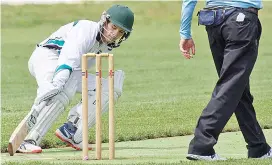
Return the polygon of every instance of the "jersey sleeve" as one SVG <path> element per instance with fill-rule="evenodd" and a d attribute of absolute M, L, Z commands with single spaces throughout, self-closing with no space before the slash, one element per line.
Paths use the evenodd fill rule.
<path fill-rule="evenodd" d="M 181 23 L 179 33 L 180 31 L 180 37 L 184 39 L 190 39 L 191 37 L 191 25 L 192 17 L 195 7 L 197 3 L 197 0 L 183 0 L 182 7 L 181 19 Z"/>
<path fill-rule="evenodd" d="M 63 46 L 59 56 L 58 63 L 58 69 L 57 67 L 56 72 L 59 70 L 64 69 L 68 69 L 71 71 L 81 66 L 81 56 L 86 53 L 88 53 L 89 49 L 94 45 L 96 38 L 97 32 L 96 28 L 96 24 L 92 22 L 81 20 L 83 21 L 80 21 L 75 25 L 72 28 L 68 33 L 65 40 L 65 44 Z"/>

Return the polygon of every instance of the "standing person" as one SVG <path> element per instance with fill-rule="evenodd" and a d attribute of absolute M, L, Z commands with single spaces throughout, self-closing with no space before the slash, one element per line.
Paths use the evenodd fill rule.
<path fill-rule="evenodd" d="M 134 13 L 128 7 L 120 5 L 114 5 L 103 13 L 100 22 L 95 22 L 87 20 L 81 20 L 69 23 L 61 27 L 45 40 L 38 44 L 29 60 L 28 64 L 31 75 L 35 77 L 38 87 L 37 92 L 37 96 L 30 112 L 32 116 L 28 122 L 30 131 L 24 141 L 17 150 L 22 153 L 38 153 L 42 152 L 40 145 L 41 141 L 53 123 L 65 109 L 73 98 L 76 92 L 81 93 L 81 58 L 83 54 L 90 53 L 105 53 L 109 52 L 113 49 L 119 47 L 121 43 L 129 37 L 134 23 Z M 82 104 L 80 101 L 76 106 L 71 109 L 68 116 L 68 121 L 58 129 L 56 131 L 56 136 L 74 148 L 78 150 L 82 149 Z M 89 74 L 88 79 L 89 100 L 88 115 L 88 125 L 90 129 L 95 123 L 95 89 L 95 75 Z M 124 72 L 121 70 L 116 70 L 114 78 L 114 98 L 115 102 L 121 96 L 124 78 Z M 102 112 L 108 111 L 108 92 L 107 79 L 102 79 L 102 101 L 101 99 Z M 95 62 L 95 58 L 89 58 L 88 67 L 94 66 Z"/>
<path fill-rule="evenodd" d="M 210 47 L 215 65 L 219 78 L 217 82 L 208 105 L 204 109 L 198 121 L 195 131 L 194 136 L 189 145 L 189 149 L 187 159 L 192 160 L 226 160 L 217 155 L 213 147 L 217 142 L 219 135 L 234 112 L 245 140 L 247 144 L 248 154 L 248 158 L 272 158 L 272 151 L 266 140 L 261 128 L 256 118 L 256 114 L 253 105 L 253 97 L 250 92 L 250 87 L 249 78 L 257 58 L 260 37 L 262 28 L 258 16 L 258 10 L 262 8 L 262 4 L 261 0 L 239 0 L 233 1 L 211 0 L 206 0 L 206 7 L 198 12 L 198 18 L 199 24 L 206 26 Z M 195 53 L 195 45 L 191 33 L 191 24 L 192 16 L 197 0 L 183 0 L 180 32 L 180 51 L 186 59 L 190 59 Z"/>

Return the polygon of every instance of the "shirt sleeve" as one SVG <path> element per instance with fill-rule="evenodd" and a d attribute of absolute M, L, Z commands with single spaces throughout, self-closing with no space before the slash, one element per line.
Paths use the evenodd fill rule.
<path fill-rule="evenodd" d="M 184 39 L 188 39 L 192 38 L 191 33 L 191 23 L 194 10 L 197 3 L 197 0 L 183 0 L 181 15 L 181 20 L 180 31 L 180 37 Z"/>
<path fill-rule="evenodd" d="M 75 25 L 67 35 L 64 46 L 63 47 L 59 56 L 58 65 L 59 66 L 57 70 L 60 69 L 68 69 L 71 71 L 81 66 L 81 56 L 84 54 L 88 53 L 89 49 L 94 45 L 96 38 L 97 33 L 96 30 L 95 24 L 91 22 L 85 21 L 81 20 L 83 21 L 79 21 L 79 23 Z"/>

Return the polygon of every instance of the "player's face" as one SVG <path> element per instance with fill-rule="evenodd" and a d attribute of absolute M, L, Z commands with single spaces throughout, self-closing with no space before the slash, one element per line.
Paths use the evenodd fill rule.
<path fill-rule="evenodd" d="M 125 32 L 123 29 L 115 25 L 110 22 L 106 22 L 108 23 L 105 23 L 103 33 L 103 40 L 108 43 L 110 43 L 120 38 Z"/>

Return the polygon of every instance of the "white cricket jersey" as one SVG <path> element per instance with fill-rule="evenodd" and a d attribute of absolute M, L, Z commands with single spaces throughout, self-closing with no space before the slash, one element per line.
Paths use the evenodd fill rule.
<path fill-rule="evenodd" d="M 101 44 L 97 41 L 97 37 L 99 32 L 99 23 L 87 20 L 79 20 L 81 21 L 76 21 L 65 25 L 61 27 L 49 37 L 40 43 L 38 46 L 49 47 L 55 50 L 59 55 L 58 66 L 66 65 L 70 66 L 73 70 L 81 68 L 81 58 L 83 54 L 90 53 L 106 53 L 110 51 L 107 45 L 103 43 Z M 95 62 L 95 58 L 89 58 L 88 67 L 91 67 Z"/>

